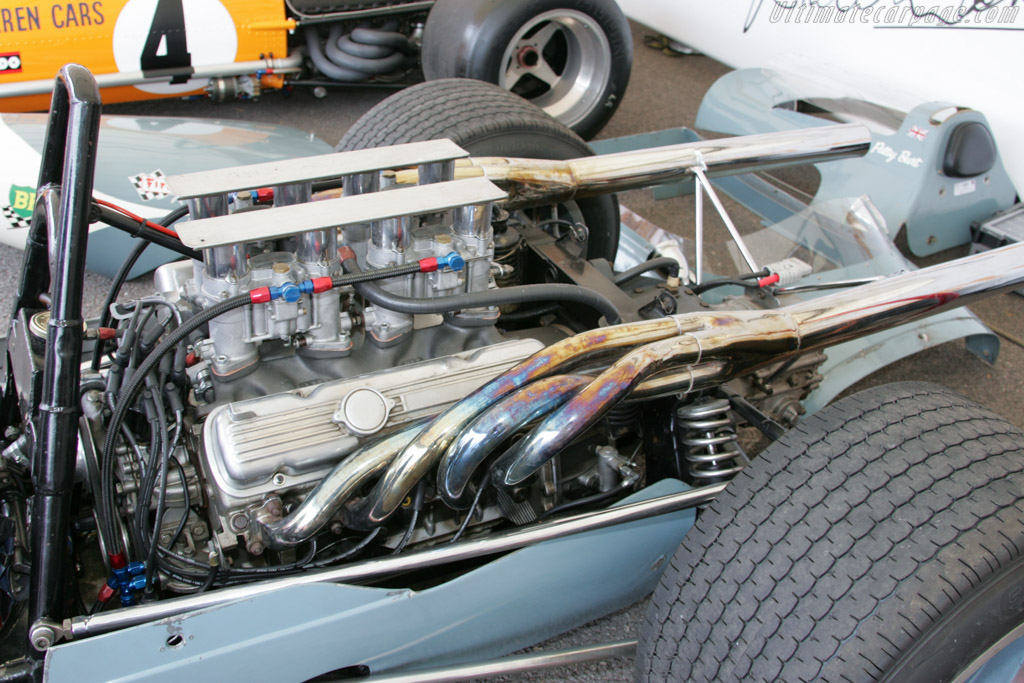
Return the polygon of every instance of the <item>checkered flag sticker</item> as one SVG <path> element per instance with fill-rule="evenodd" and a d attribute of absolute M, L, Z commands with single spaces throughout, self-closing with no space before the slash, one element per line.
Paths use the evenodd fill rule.
<path fill-rule="evenodd" d="M 22 216 L 18 213 L 10 206 L 2 206 L 2 213 L 4 217 L 9 223 L 11 228 L 28 228 L 31 222 L 31 218 L 27 218 Z"/>
<path fill-rule="evenodd" d="M 170 192 L 166 182 L 166 175 L 159 169 L 151 173 L 141 173 L 130 177 L 130 181 L 141 199 L 145 201 L 162 198 L 170 196 Z"/>

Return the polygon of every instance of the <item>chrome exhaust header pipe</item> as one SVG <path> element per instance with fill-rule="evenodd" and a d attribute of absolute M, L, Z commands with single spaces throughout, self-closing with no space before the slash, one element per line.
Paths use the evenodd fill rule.
<path fill-rule="evenodd" d="M 710 140 L 560 161 L 498 157 L 474 157 L 456 161 L 455 178 L 484 176 L 505 190 L 509 196 L 499 204 L 511 209 L 551 204 L 595 195 L 672 183 L 691 178 L 695 168 L 712 177 L 738 174 L 864 155 L 868 152 L 871 140 L 870 132 L 862 124 L 840 124 L 763 134 Z M 417 183 L 417 170 L 398 171 L 396 178 L 399 183 Z"/>
<path fill-rule="evenodd" d="M 339 463 L 287 517 L 270 522 L 261 522 L 260 526 L 268 547 L 279 550 L 296 546 L 312 538 L 349 499 L 366 482 L 386 468 L 394 458 L 424 428 L 423 420 L 369 444 Z"/>
<path fill-rule="evenodd" d="M 488 414 L 488 428 L 503 424 L 502 429 L 517 428 L 529 420 L 524 417 L 509 423 L 487 409 L 497 405 L 516 406 L 516 395 L 544 394 L 546 385 L 534 383 L 605 353 L 620 358 L 581 390 L 574 379 L 571 398 L 496 462 L 494 483 L 509 486 L 518 484 L 595 423 L 617 403 L 631 396 L 655 395 L 669 390 L 684 393 L 721 382 L 787 357 L 868 334 L 943 311 L 1024 283 L 1024 242 L 887 279 L 776 310 L 722 312 L 715 314 L 683 315 L 592 330 L 552 345 L 488 383 L 420 430 L 397 455 L 388 453 L 385 461 L 376 459 L 372 474 L 388 469 L 357 512 L 370 527 L 384 523 L 418 482 L 438 465 L 438 491 L 449 506 L 458 507 L 470 474 L 495 445 L 495 439 L 475 438 L 466 426 Z M 351 487 L 331 485 L 352 475 L 332 474 L 287 521 L 266 527 L 272 547 L 288 547 L 309 538 L 345 501 Z M 549 409 L 556 400 L 544 404 Z"/>
<path fill-rule="evenodd" d="M 471 420 L 509 394 L 539 379 L 564 371 L 582 360 L 674 336 L 686 331 L 675 318 L 670 317 L 595 329 L 557 342 L 518 364 L 451 407 L 426 428 L 397 456 L 367 498 L 368 522 L 372 525 L 382 524 L 393 513 L 421 479 L 433 470 L 440 458 Z"/>
<path fill-rule="evenodd" d="M 724 381 L 796 354 L 858 338 L 938 313 L 1024 284 L 1024 242 L 874 282 L 776 310 L 762 311 L 724 312 L 703 327 L 672 338 L 656 341 L 627 353 L 499 458 L 494 466 L 492 482 L 506 486 L 517 485 L 538 470 L 544 463 L 588 429 L 652 373 L 675 366 L 695 366 L 705 359 L 726 361 L 718 381 Z"/>
<path fill-rule="evenodd" d="M 457 509 L 468 507 L 470 495 L 464 495 L 472 475 L 477 468 L 498 445 L 513 434 L 518 429 L 563 404 L 591 381 L 591 377 L 571 374 L 553 376 L 538 380 L 510 394 L 483 412 L 464 429 L 454 444 L 446 451 L 439 464 L 436 487 L 438 494 L 448 506 Z"/>

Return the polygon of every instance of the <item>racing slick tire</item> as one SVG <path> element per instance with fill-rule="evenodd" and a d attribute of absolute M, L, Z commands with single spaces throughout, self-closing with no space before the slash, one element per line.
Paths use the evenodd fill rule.
<path fill-rule="evenodd" d="M 903 383 L 868 389 L 825 408 L 766 449 L 703 514 L 674 557 L 655 592 L 642 629 L 637 668 L 640 680 L 736 681 L 965 681 L 978 666 L 998 664 L 995 653 L 1012 654 L 1024 628 L 1024 433 L 998 416 L 947 389 L 925 383 Z"/>
<path fill-rule="evenodd" d="M 468 79 L 446 79 L 425 82 L 401 91 L 382 101 L 356 121 L 337 144 L 336 151 L 347 151 L 426 140 L 448 138 L 475 156 L 502 156 L 561 160 L 593 155 L 593 151 L 579 136 L 528 102 L 495 85 Z M 615 195 L 601 195 L 574 202 L 589 231 L 587 257 L 614 260 L 619 236 L 619 207 Z"/>
<path fill-rule="evenodd" d="M 586 139 L 593 137 L 609 120 L 621 101 L 628 84 L 632 63 L 632 39 L 628 22 L 614 0 L 485 0 L 469 3 L 464 0 L 438 0 L 431 10 L 424 29 L 421 58 L 424 74 L 428 80 L 456 77 L 472 78 L 494 83 L 532 102 Z"/>

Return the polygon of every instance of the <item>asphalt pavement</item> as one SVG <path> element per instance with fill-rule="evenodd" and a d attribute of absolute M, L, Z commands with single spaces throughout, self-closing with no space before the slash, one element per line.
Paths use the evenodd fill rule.
<path fill-rule="evenodd" d="M 859 383 L 858 387 L 899 380 L 928 380 L 949 386 L 984 404 L 1019 426 L 1024 426 L 1024 387 L 1019 380 L 1024 361 L 1024 351 L 1015 340 L 1024 339 L 1024 299 L 1015 294 L 1005 294 L 971 306 L 979 315 L 1006 335 L 997 364 L 989 365 L 968 353 L 961 341 L 942 345 L 897 363 Z M 598 137 L 612 137 L 694 124 L 697 108 L 706 89 L 729 68 L 704 56 L 671 56 L 644 46 L 643 35 L 651 32 L 634 25 L 634 60 L 632 81 L 617 113 Z M 308 90 L 298 89 L 290 94 L 270 93 L 257 102 L 239 102 L 216 105 L 209 102 L 169 100 L 107 106 L 105 113 L 181 116 L 245 120 L 289 125 L 315 134 L 333 145 L 361 114 L 392 92 L 388 89 L 342 88 L 331 91 L 325 99 L 316 99 Z M 641 603 L 543 645 L 547 648 L 563 648 L 582 644 L 636 638 L 645 605 Z M 664 228 L 687 236 L 693 222 L 689 199 L 655 203 L 645 193 L 631 192 L 621 198 L 623 203 Z M 620 659 L 509 678 L 505 680 L 556 681 L 619 681 L 632 679 L 632 662 Z M 12 291 L 20 265 L 20 252 L 0 246 L 0 284 Z M 90 274 L 87 284 L 86 314 L 96 315 L 109 280 Z M 149 278 L 140 278 L 126 287 L 126 297 L 150 293 Z M 966 254 L 966 247 L 939 255 L 942 260 Z M 813 174 L 796 180 L 814 188 Z"/>

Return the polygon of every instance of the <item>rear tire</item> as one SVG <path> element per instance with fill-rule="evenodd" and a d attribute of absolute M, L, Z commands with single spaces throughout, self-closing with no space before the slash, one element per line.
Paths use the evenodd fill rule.
<path fill-rule="evenodd" d="M 948 681 L 957 677 L 1024 621 L 1024 433 L 970 400 L 931 384 L 905 383 L 872 388 L 823 409 L 764 451 L 703 514 L 674 557 L 652 599 L 641 634 L 637 671 L 641 680 Z"/>
<path fill-rule="evenodd" d="M 573 132 L 528 102 L 495 85 L 467 79 L 448 79 L 422 83 L 392 95 L 364 114 L 345 134 L 336 147 L 336 151 L 347 151 L 426 140 L 448 138 L 475 156 L 502 156 L 549 159 L 568 159 L 594 155 L 589 146 Z M 602 195 L 576 202 L 589 231 L 588 257 L 614 260 L 619 237 L 619 209 L 615 195 Z"/>
<path fill-rule="evenodd" d="M 430 11 L 424 30 L 421 60 L 425 76 L 430 80 L 457 77 L 478 79 L 499 85 L 529 100 L 586 139 L 593 137 L 613 115 L 625 93 L 632 65 L 632 38 L 627 20 L 613 0 L 480 0 L 470 3 L 463 0 L 438 0 Z"/>

